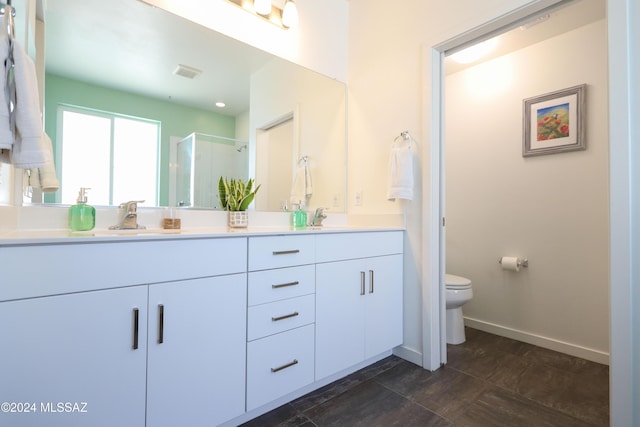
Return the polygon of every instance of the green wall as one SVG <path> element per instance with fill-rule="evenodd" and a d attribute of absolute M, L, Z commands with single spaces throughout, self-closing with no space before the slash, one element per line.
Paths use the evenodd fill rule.
<path fill-rule="evenodd" d="M 168 205 L 169 173 L 169 146 L 170 136 L 184 137 L 194 132 L 235 138 L 235 117 L 219 114 L 206 110 L 179 105 L 169 102 L 94 85 L 46 73 L 45 82 L 45 130 L 52 140 L 55 152 L 57 131 L 57 108 L 62 104 L 154 120 L 161 122 L 160 173 L 160 205 Z M 47 194 L 44 199 L 47 203 L 54 202 L 53 195 Z"/>

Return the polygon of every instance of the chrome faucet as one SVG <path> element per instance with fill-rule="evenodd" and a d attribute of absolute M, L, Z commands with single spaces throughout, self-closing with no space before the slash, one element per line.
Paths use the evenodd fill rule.
<path fill-rule="evenodd" d="M 315 212 L 313 218 L 313 219 L 310 225 L 313 226 L 322 226 L 322 222 L 327 216 L 324 212 L 325 208 L 319 207 L 315 210 Z"/>
<path fill-rule="evenodd" d="M 141 200 L 137 201 L 129 201 L 118 205 L 121 213 L 118 225 L 111 226 L 108 228 L 112 230 L 135 229 L 145 229 L 146 227 L 137 223 L 137 207 L 138 203 L 143 203 L 145 200 Z"/>

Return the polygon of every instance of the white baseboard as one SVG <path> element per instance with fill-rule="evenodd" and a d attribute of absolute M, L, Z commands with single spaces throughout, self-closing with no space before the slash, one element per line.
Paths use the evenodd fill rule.
<path fill-rule="evenodd" d="M 422 367 L 423 365 L 423 359 L 422 354 L 414 349 L 408 347 L 402 346 L 398 346 L 393 349 L 393 354 L 403 359 Z"/>
<path fill-rule="evenodd" d="M 578 357 L 595 362 L 608 365 L 609 363 L 609 353 L 608 353 L 545 337 L 487 322 L 471 318 L 465 317 L 464 320 L 466 326 L 501 336 L 513 339 L 573 356 Z"/>

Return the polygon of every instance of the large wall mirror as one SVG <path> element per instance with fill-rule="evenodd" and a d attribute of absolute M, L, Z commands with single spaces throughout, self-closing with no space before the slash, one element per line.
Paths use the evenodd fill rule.
<path fill-rule="evenodd" d="M 308 208 L 323 206 L 337 212 L 345 211 L 346 165 L 346 88 L 344 84 L 240 42 L 158 8 L 134 0 L 46 0 L 42 9 L 45 33 L 45 129 L 52 140 L 61 187 L 58 192 L 45 194 L 44 203 L 74 203 L 79 187 L 91 187 L 88 200 L 95 205 L 116 205 L 128 199 L 148 199 L 142 206 L 184 206 L 209 209 L 217 208 L 217 182 L 220 176 L 255 179 L 262 187 L 256 199 L 255 209 L 265 211 L 280 210 L 300 197 L 306 199 Z M 100 169 L 104 176 L 91 182 L 88 177 Z M 302 186 L 295 179 L 307 176 Z"/>

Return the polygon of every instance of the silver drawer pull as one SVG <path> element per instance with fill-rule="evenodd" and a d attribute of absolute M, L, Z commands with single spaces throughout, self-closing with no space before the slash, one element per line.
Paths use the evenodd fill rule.
<path fill-rule="evenodd" d="M 271 372 L 274 373 L 278 372 L 285 369 L 295 365 L 299 363 L 297 359 L 295 359 L 291 362 L 276 368 L 271 368 Z"/>
<path fill-rule="evenodd" d="M 374 272 L 373 270 L 369 270 L 370 276 L 370 286 L 369 293 L 374 293 Z"/>
<path fill-rule="evenodd" d="M 295 249 L 293 250 L 275 251 L 272 252 L 273 255 L 279 255 L 296 254 L 300 252 L 300 250 L 299 249 Z"/>
<path fill-rule="evenodd" d="M 272 285 L 272 288 L 275 289 L 292 286 L 299 285 L 300 282 L 298 281 L 293 281 L 295 282 L 291 282 L 285 283 Z"/>
<path fill-rule="evenodd" d="M 361 290 L 360 295 L 365 295 L 365 272 L 363 271 L 360 272 L 361 278 Z"/>
<path fill-rule="evenodd" d="M 132 346 L 133 350 L 137 350 L 139 346 L 138 342 L 139 340 L 139 309 L 134 307 L 133 312 L 133 341 Z"/>
<path fill-rule="evenodd" d="M 272 321 L 278 321 L 298 316 L 299 315 L 298 311 L 293 313 L 277 317 L 272 317 Z"/>

